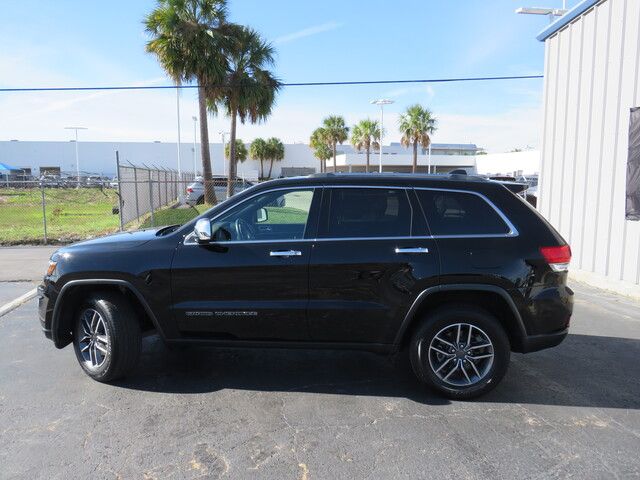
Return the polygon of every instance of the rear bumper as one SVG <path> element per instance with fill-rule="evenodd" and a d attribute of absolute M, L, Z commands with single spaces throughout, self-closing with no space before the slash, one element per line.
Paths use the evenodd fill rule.
<path fill-rule="evenodd" d="M 548 334 L 527 336 L 522 339 L 521 349 L 518 350 L 522 353 L 527 353 L 541 350 L 559 345 L 564 340 L 568 334 L 568 327 L 560 331 Z"/>
<path fill-rule="evenodd" d="M 525 321 L 526 334 L 519 338 L 512 347 L 514 351 L 525 353 L 532 352 L 556 346 L 562 342 L 568 334 L 571 316 L 573 312 L 574 294 L 572 290 L 564 284 L 552 287 L 540 288 L 532 295 L 530 300 L 521 311 L 522 316 Z"/>

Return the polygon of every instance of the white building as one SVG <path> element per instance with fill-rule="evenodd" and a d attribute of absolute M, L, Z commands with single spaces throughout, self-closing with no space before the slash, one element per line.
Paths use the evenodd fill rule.
<path fill-rule="evenodd" d="M 520 176 L 535 176 L 539 174 L 540 170 L 540 151 L 536 150 L 527 150 L 519 152 L 493 153 L 492 154 L 480 155 L 476 157 L 476 163 L 477 173 L 489 175 L 505 175 L 517 177 Z"/>
<path fill-rule="evenodd" d="M 433 143 L 430 154 L 428 149 L 419 148 L 417 162 L 418 172 L 446 173 L 454 169 L 464 169 L 470 174 L 476 172 L 476 154 L 479 149 L 473 144 L 437 144 Z M 392 142 L 389 146 L 383 147 L 382 163 L 383 171 L 408 173 L 412 171 L 413 154 L 411 148 L 407 148 L 396 142 Z M 360 172 L 366 171 L 366 153 L 362 151 L 357 151 L 350 146 L 341 146 L 337 149 L 340 153 L 336 158 L 337 171 Z M 379 151 L 371 151 L 370 156 L 370 171 L 379 171 L 380 158 Z M 333 171 L 332 159 L 327 162 L 329 171 Z"/>
<path fill-rule="evenodd" d="M 572 269 L 575 276 L 603 287 L 640 296 L 640 222 L 625 219 L 625 194 L 629 145 L 630 109 L 640 105 L 640 0 L 585 0 L 541 32 L 537 39 L 545 42 L 545 85 L 539 209 L 570 243 L 573 251 Z"/>
<path fill-rule="evenodd" d="M 177 147 L 175 143 L 146 142 L 79 142 L 80 172 L 109 176 L 116 176 L 116 150 L 122 164 L 130 163 L 134 165 L 177 169 Z M 76 173 L 75 142 L 0 141 L 0 163 L 5 163 L 13 167 L 30 169 L 36 175 L 42 167 L 59 167 L 62 172 Z M 272 177 L 310 174 L 320 171 L 320 163 L 307 144 L 285 144 L 285 160 L 274 163 Z M 475 155 L 478 147 L 468 144 L 432 144 L 431 163 L 437 166 L 439 172 L 461 167 L 475 168 Z M 412 160 L 410 150 L 393 143 L 383 148 L 383 162 L 385 171 L 404 171 L 410 168 Z M 197 144 L 195 155 L 192 143 L 182 143 L 181 148 L 181 167 L 183 171 L 193 172 L 195 168 L 201 171 L 200 148 Z M 356 153 L 350 145 L 338 145 L 340 171 L 349 170 L 350 166 L 365 165 L 364 153 Z M 222 143 L 210 143 L 213 174 L 224 175 L 228 166 L 222 155 Z M 250 179 L 257 179 L 259 171 L 259 162 L 249 159 L 238 165 L 238 175 Z M 421 149 L 419 159 L 420 170 L 426 170 L 428 153 Z M 371 164 L 378 166 L 378 155 L 375 151 L 371 156 Z M 328 163 L 330 172 L 333 166 L 331 159 Z M 266 162 L 265 175 L 270 166 Z"/>

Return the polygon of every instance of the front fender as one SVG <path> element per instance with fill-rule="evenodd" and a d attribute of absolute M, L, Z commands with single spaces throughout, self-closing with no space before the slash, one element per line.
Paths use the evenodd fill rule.
<path fill-rule="evenodd" d="M 57 348 L 62 348 L 70 342 L 69 332 L 72 326 L 71 324 L 70 311 L 66 302 L 73 301 L 74 297 L 70 294 L 77 288 L 82 287 L 117 286 L 125 289 L 135 296 L 151 320 L 154 326 L 164 339 L 164 333 L 156 316 L 147 301 L 139 290 L 131 282 L 121 279 L 97 278 L 83 279 L 71 280 L 65 283 L 60 290 L 56 299 L 51 321 L 51 337 L 54 343 Z"/>

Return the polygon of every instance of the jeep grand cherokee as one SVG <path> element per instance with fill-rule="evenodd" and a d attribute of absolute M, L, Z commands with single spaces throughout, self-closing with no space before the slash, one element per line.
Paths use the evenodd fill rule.
<path fill-rule="evenodd" d="M 325 174 L 266 182 L 243 191 L 184 225 L 112 235 L 61 248 L 53 255 L 39 293 L 40 318 L 45 335 L 60 349 L 71 343 L 82 368 L 93 379 L 105 382 L 124 376 L 133 369 L 140 355 L 142 333 L 155 330 L 167 344 L 207 343 L 211 345 L 245 347 L 257 346 L 358 349 L 389 353 L 407 348 L 417 378 L 450 398 L 471 398 L 492 389 L 506 373 L 511 351 L 528 352 L 558 345 L 567 334 L 574 296 L 566 284 L 571 249 L 561 237 L 533 208 L 499 182 L 458 175 Z"/>

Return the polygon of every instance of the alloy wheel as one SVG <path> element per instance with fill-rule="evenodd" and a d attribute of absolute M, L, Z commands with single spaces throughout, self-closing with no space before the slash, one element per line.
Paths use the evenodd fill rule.
<path fill-rule="evenodd" d="M 489 337 L 482 329 L 467 323 L 456 323 L 443 328 L 433 337 L 429 345 L 428 354 L 429 365 L 435 375 L 443 382 L 456 387 L 468 387 L 476 384 L 485 378 L 491 369 L 494 361 L 494 347 Z M 419 347 L 422 351 L 422 342 Z"/>
<path fill-rule="evenodd" d="M 82 336 L 78 343 L 80 353 L 85 364 L 88 368 L 94 370 L 102 366 L 107 359 L 110 353 L 110 345 L 109 332 L 103 317 L 97 310 L 90 308 L 84 310 L 80 318 L 81 334 Z"/>

